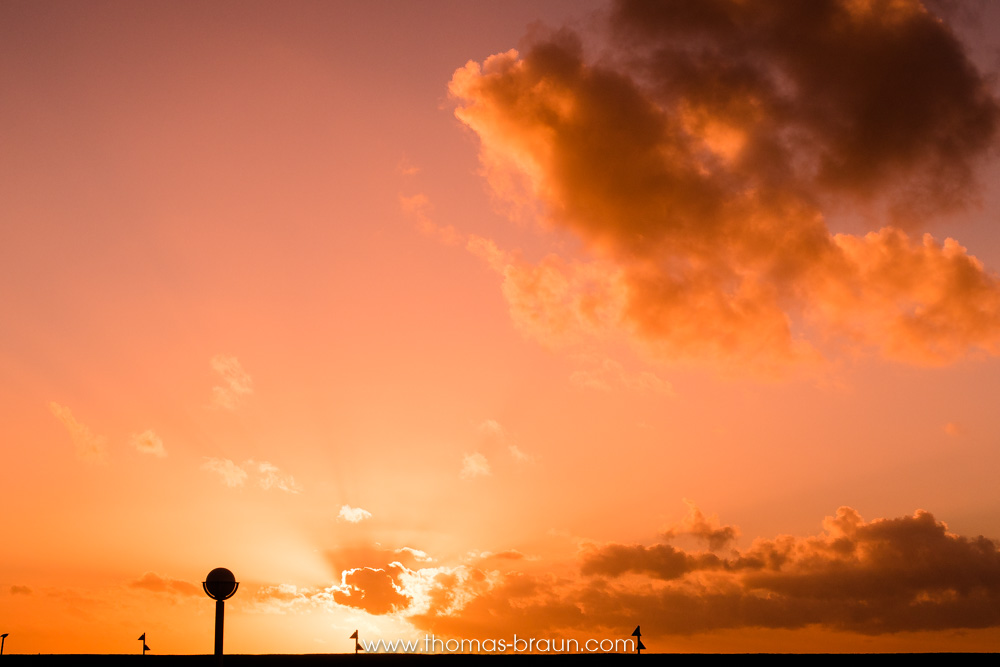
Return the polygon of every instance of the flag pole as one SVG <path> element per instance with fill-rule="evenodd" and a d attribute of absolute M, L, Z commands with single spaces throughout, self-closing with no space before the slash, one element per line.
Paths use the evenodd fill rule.
<path fill-rule="evenodd" d="M 637 625 L 636 629 L 634 631 L 631 636 L 636 637 L 636 654 L 640 655 L 642 650 L 646 648 L 643 644 L 641 640 L 641 635 L 640 626 Z"/>
<path fill-rule="evenodd" d="M 358 637 L 358 630 L 354 630 L 356 631 L 349 637 L 355 640 L 355 654 L 357 655 L 361 649 Z"/>

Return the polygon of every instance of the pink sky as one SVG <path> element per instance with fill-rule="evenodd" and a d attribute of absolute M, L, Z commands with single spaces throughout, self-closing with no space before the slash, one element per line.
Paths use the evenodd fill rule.
<path fill-rule="evenodd" d="M 227 607 L 227 653 L 305 653 L 353 651 L 352 631 L 366 638 L 626 638 L 638 623 L 649 651 L 1000 651 L 1000 512 L 996 503 L 1000 330 L 997 56 L 1000 8 L 991 4 L 941 14 L 916 2 L 688 3 L 232 2 L 4 2 L 0 8 L 0 439 L 3 444 L 0 619 L 8 653 L 131 653 L 141 632 L 156 654 L 211 652 L 213 605 L 199 585 L 211 568 L 230 567 L 242 585 Z"/>

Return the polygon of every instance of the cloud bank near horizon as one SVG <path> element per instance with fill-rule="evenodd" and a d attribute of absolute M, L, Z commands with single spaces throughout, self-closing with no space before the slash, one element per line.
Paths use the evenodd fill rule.
<path fill-rule="evenodd" d="M 909 631 L 996 627 L 1000 624 L 1000 550 L 994 540 L 953 535 L 928 512 L 919 510 L 911 516 L 866 522 L 853 508 L 843 507 L 822 522 L 824 530 L 817 536 L 758 538 L 746 549 L 731 549 L 725 555 L 709 551 L 688 551 L 670 544 L 671 532 L 665 535 L 666 541 L 651 545 L 604 544 L 586 546 L 578 557 L 579 577 L 544 572 L 467 570 L 462 577 L 439 573 L 434 579 L 432 603 L 409 618 L 418 628 L 437 633 L 472 637 L 502 623 L 507 631 L 542 630 L 552 633 L 592 632 L 621 625 L 621 618 L 656 618 L 662 634 L 685 635 L 724 629 L 748 628 L 797 629 L 809 626 L 872 635 Z M 694 507 L 686 527 L 718 548 L 729 542 L 736 529 L 709 521 Z"/>
<path fill-rule="evenodd" d="M 689 514 L 683 521 L 661 533 L 661 541 L 653 544 L 584 543 L 571 563 L 555 562 L 514 551 L 470 553 L 455 561 L 439 562 L 420 550 L 407 547 L 395 549 L 379 545 L 343 547 L 328 553 L 329 564 L 340 574 L 338 583 L 307 589 L 278 585 L 261 588 L 256 597 L 261 604 L 304 609 L 347 607 L 378 616 L 389 616 L 440 636 L 479 637 L 510 633 L 572 636 L 618 628 L 623 618 L 657 618 L 658 634 L 680 636 L 739 628 L 798 629 L 809 627 L 875 636 L 903 632 L 1000 627 L 1000 546 L 994 539 L 956 535 L 924 509 L 903 517 L 865 521 L 854 508 L 842 507 L 822 522 L 822 532 L 812 536 L 759 537 L 743 549 L 733 546 L 739 530 L 703 513 L 688 500 Z M 686 549 L 671 543 L 684 535 L 703 543 L 707 550 Z"/>

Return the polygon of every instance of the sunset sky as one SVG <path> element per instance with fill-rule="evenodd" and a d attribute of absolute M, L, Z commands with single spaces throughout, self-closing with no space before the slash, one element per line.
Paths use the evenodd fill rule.
<path fill-rule="evenodd" d="M 138 653 L 141 632 L 155 654 L 211 653 L 214 606 L 200 588 L 210 569 L 227 566 L 242 583 L 226 609 L 227 653 L 353 652 L 353 631 L 363 638 L 625 638 L 640 624 L 648 651 L 1000 651 L 1000 150 L 1000 4 L 894 0 L 586 2 L 333 1 L 131 2 L 0 0 L 0 632 L 9 633 L 4 653 Z"/>

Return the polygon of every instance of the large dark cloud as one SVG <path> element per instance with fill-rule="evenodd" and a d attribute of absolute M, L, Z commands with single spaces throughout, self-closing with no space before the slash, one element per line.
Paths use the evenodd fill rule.
<path fill-rule="evenodd" d="M 713 554 L 701 554 L 693 555 L 666 543 L 649 547 L 638 545 L 608 545 L 598 552 L 588 555 L 582 565 L 581 570 L 584 575 L 596 574 L 614 576 L 618 576 L 627 572 L 634 572 L 665 580 L 679 579 L 690 573 L 704 570 L 717 569 L 723 566 L 723 561 Z"/>
<path fill-rule="evenodd" d="M 973 161 L 995 137 L 999 110 L 984 81 L 947 25 L 916 2 L 817 0 L 813 2 L 734 2 L 730 0 L 644 2 L 624 0 L 617 5 L 613 20 L 620 37 L 637 48 L 636 62 L 653 83 L 654 95 L 670 108 L 687 107 L 695 117 L 720 122 L 744 132 L 749 150 L 743 151 L 733 165 L 743 178 L 783 189 L 792 181 L 801 192 L 876 197 L 886 188 L 902 187 L 908 203 L 940 208 L 961 204 L 969 195 Z"/>
<path fill-rule="evenodd" d="M 457 70 L 449 88 L 460 104 L 455 114 L 481 137 L 481 159 L 492 187 L 518 213 L 535 213 L 552 226 L 571 231 L 583 242 L 584 253 L 529 262 L 485 239 L 473 238 L 469 246 L 504 276 L 504 292 L 519 326 L 542 339 L 611 332 L 631 337 L 660 358 L 709 360 L 739 367 L 775 368 L 820 358 L 819 349 L 833 345 L 870 347 L 889 357 L 922 363 L 945 363 L 977 349 L 1000 353 L 1000 280 L 954 240 L 912 237 L 934 215 L 968 206 L 976 197 L 976 168 L 996 143 L 1000 106 L 948 26 L 915 1 L 709 2 L 620 2 L 612 15 L 612 54 L 599 64 L 586 62 L 578 35 L 563 30 L 535 42 L 522 54 L 512 51 Z M 877 223 L 868 235 L 834 234 L 828 218 L 846 213 Z"/>
<path fill-rule="evenodd" d="M 571 634 L 621 626 L 623 619 L 655 619 L 660 633 L 681 634 L 747 627 L 796 629 L 811 625 L 872 635 L 908 631 L 1000 627 L 1000 551 L 996 542 L 985 537 L 969 538 L 952 534 L 928 512 L 920 511 L 911 516 L 866 522 L 852 508 L 844 507 L 824 521 L 824 531 L 817 536 L 758 539 L 746 550 L 732 550 L 726 555 L 686 551 L 669 544 L 592 546 L 580 555 L 581 580 L 511 572 L 473 595 L 467 590 L 452 591 L 449 595 L 472 598 L 461 610 L 432 608 L 411 617 L 418 627 L 470 637 L 493 624 L 493 629 Z"/>

